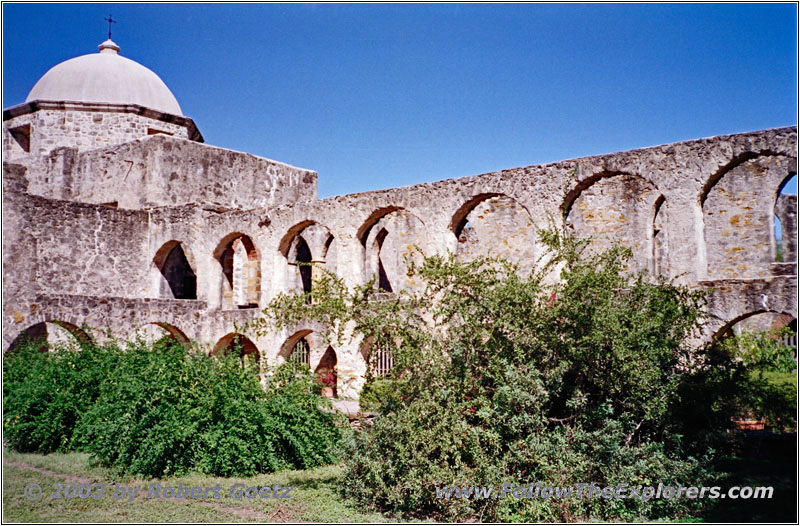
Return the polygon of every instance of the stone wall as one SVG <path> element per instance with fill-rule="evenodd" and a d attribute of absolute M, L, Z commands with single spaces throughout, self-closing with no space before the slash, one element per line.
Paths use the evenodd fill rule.
<path fill-rule="evenodd" d="M 377 277 L 385 280 L 385 291 L 417 286 L 405 273 L 406 256 L 452 252 L 465 259 L 484 253 L 508 257 L 530 269 L 541 253 L 535 231 L 553 226 L 570 226 L 578 236 L 593 237 L 598 249 L 617 241 L 633 247 L 635 267 L 674 278 L 681 283 L 714 290 L 706 340 L 731 323 L 760 312 L 783 312 L 796 318 L 796 264 L 775 262 L 772 216 L 781 216 L 787 235 L 796 235 L 796 198 L 777 197 L 778 188 L 796 171 L 796 129 L 784 128 L 699 140 L 366 193 L 315 200 L 316 174 L 270 161 L 170 137 L 156 136 L 109 148 L 75 154 L 68 165 L 70 199 L 103 202 L 115 200 L 122 209 L 36 197 L 24 192 L 27 183 L 43 176 L 12 165 L 6 167 L 4 234 L 4 280 L 14 296 L 4 295 L 4 339 L 6 346 L 34 320 L 70 314 L 69 324 L 113 325 L 121 336 L 140 326 L 161 323 L 212 348 L 225 348 L 237 326 L 258 316 L 259 309 L 278 293 L 303 289 L 304 281 L 298 262 L 309 261 L 333 271 L 353 286 Z M 275 334 L 249 337 L 264 370 L 283 361 L 301 336 L 311 344 L 310 366 L 316 368 L 328 347 L 316 326 L 303 325 Z M 364 380 L 367 350 L 359 341 L 335 347 L 340 396 L 355 396 Z M 177 244 L 196 279 L 196 299 L 170 300 L 160 264 Z M 33 314 L 30 304 L 49 309 L 47 316 Z"/>
<path fill-rule="evenodd" d="M 180 138 L 189 139 L 189 132 L 184 125 L 162 121 L 143 115 L 133 113 L 52 109 L 41 109 L 34 112 L 17 116 L 4 121 L 3 148 L 8 160 L 17 160 L 21 158 L 47 156 L 54 148 L 71 147 L 83 151 L 120 144 L 151 135 L 157 132 L 164 133 Z M 29 125 L 30 140 L 29 151 L 25 152 L 9 130 Z"/>
<path fill-rule="evenodd" d="M 220 210 L 262 208 L 316 199 L 316 173 L 259 157 L 164 135 L 153 135 L 115 146 L 83 152 L 68 148 L 61 148 L 51 152 L 39 173 L 41 177 L 31 176 L 30 193 L 62 199 L 95 204 L 112 203 L 121 208 L 136 209 L 197 203 L 213 205 Z"/>

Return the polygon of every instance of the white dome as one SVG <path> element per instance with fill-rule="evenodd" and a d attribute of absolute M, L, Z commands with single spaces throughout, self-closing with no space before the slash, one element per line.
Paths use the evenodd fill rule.
<path fill-rule="evenodd" d="M 166 85 L 154 72 L 139 64 L 118 54 L 120 48 L 109 39 L 101 44 L 99 53 L 80 56 L 61 63 L 50 69 L 35 85 L 28 95 L 26 102 L 38 100 L 120 104 L 135 104 L 165 113 L 182 116 L 180 107 L 176 99 Z"/>

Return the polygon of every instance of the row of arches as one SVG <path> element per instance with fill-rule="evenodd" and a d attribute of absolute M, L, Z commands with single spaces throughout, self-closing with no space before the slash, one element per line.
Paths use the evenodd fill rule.
<path fill-rule="evenodd" d="M 695 228 L 700 254 L 686 252 L 686 243 L 676 243 L 678 236 L 667 237 L 667 225 L 683 223 L 682 229 L 690 233 L 685 220 L 686 210 L 675 208 L 653 182 L 639 175 L 623 172 L 603 172 L 581 180 L 567 195 L 561 209 L 566 226 L 581 237 L 591 236 L 596 250 L 618 243 L 633 249 L 632 270 L 645 270 L 655 275 L 670 275 L 681 269 L 670 269 L 671 256 L 691 259 L 686 265 L 699 265 L 697 279 L 731 279 L 769 276 L 771 263 L 794 259 L 794 243 L 781 243 L 775 227 L 781 214 L 792 222 L 782 227 L 785 234 L 796 229 L 796 212 L 781 199 L 783 189 L 796 174 L 796 168 L 787 157 L 766 155 L 738 160 L 716 173 L 698 196 L 697 215 L 701 228 Z M 480 193 L 465 201 L 454 213 L 448 226 L 455 240 L 450 247 L 462 261 L 481 255 L 496 255 L 519 263 L 523 270 L 530 270 L 543 252 L 538 244 L 537 227 L 528 209 L 510 196 L 499 193 Z M 393 293 L 410 285 L 406 271 L 407 259 L 418 256 L 417 248 L 433 245 L 430 232 L 416 214 L 399 206 L 377 208 L 355 232 L 362 248 L 362 280 L 376 279 L 376 292 Z M 337 274 L 340 256 L 337 239 L 326 226 L 308 219 L 291 227 L 279 242 L 278 250 L 286 262 L 286 288 L 310 293 L 323 268 Z M 212 253 L 220 272 L 219 307 L 224 310 L 258 308 L 262 289 L 262 254 L 248 235 L 236 231 L 223 238 Z M 197 264 L 181 242 L 172 239 L 157 251 L 152 261 L 160 274 L 159 297 L 197 300 Z"/>

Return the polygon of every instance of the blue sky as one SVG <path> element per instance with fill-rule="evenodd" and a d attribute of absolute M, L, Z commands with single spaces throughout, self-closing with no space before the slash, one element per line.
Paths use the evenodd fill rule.
<path fill-rule="evenodd" d="M 38 78 L 55 64 L 78 55 L 95 52 L 108 31 L 103 18 L 111 13 L 118 22 L 112 30 L 123 54 L 155 71 L 174 92 L 185 114 L 193 118 L 209 144 L 247 152 L 318 171 L 320 197 L 385 188 L 710 136 L 797 124 L 797 6 L 793 4 L 397 4 L 238 4 L 3 4 L 3 107 L 21 103 Z M 796 180 L 787 191 L 796 192 Z"/>

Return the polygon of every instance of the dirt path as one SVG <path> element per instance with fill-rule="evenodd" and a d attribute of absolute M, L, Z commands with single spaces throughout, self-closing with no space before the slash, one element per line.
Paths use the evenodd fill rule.
<path fill-rule="evenodd" d="M 281 506 L 269 513 L 265 513 L 251 508 L 233 507 L 217 503 L 185 498 L 173 498 L 169 500 L 177 502 L 187 502 L 192 504 L 214 509 L 223 512 L 232 514 L 248 520 L 262 522 L 293 522 L 294 513 L 290 510 Z M 97 480 L 67 474 L 57 473 L 50 470 L 33 466 L 25 463 L 3 460 L 4 465 L 22 470 L 31 471 L 58 478 L 62 478 L 70 482 L 82 483 L 87 484 L 97 482 Z"/>

